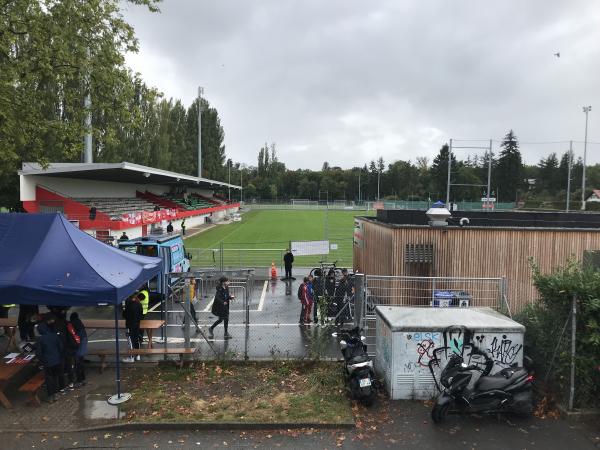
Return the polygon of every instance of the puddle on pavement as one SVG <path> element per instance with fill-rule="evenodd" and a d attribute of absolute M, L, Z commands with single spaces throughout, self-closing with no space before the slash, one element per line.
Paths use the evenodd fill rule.
<path fill-rule="evenodd" d="M 105 419 L 123 419 L 127 414 L 118 406 L 110 405 L 107 401 L 106 395 L 102 394 L 89 394 L 85 397 L 83 412 L 86 419 L 94 420 Z"/>

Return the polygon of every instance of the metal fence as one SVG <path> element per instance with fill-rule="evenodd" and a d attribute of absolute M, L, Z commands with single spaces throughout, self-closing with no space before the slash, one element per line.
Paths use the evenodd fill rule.
<path fill-rule="evenodd" d="M 221 242 L 213 248 L 185 248 L 192 257 L 191 263 L 193 267 L 202 268 L 212 268 L 222 270 L 235 267 L 252 267 L 259 268 L 270 267 L 273 262 L 281 270 L 283 270 L 283 256 L 290 245 L 290 241 L 281 241 L 277 242 L 243 243 L 231 243 Z M 328 254 L 307 256 L 295 256 L 294 265 L 301 267 L 317 266 L 320 261 L 332 262 L 336 261 L 339 267 L 353 268 L 353 238 L 341 238 L 333 237 L 329 239 L 330 249 Z"/>
<path fill-rule="evenodd" d="M 361 294 L 356 298 L 361 304 L 356 306 L 360 314 L 355 322 L 362 327 L 367 338 L 370 353 L 375 351 L 375 307 L 380 306 L 442 307 L 468 308 L 473 307 L 489 307 L 509 315 L 511 314 L 507 299 L 507 286 L 505 278 L 473 278 L 439 277 L 387 276 L 365 275 Z"/>

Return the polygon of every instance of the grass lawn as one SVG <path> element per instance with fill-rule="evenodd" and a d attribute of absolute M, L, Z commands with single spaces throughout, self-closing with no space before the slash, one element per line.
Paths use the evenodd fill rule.
<path fill-rule="evenodd" d="M 304 257 L 298 257 L 295 263 L 301 266 L 312 266 L 324 258 L 330 261 L 338 260 L 341 265 L 352 266 L 352 240 L 354 217 L 358 215 L 367 215 L 373 213 L 364 211 L 316 210 L 255 210 L 244 214 L 241 222 L 217 226 L 209 230 L 189 238 L 185 240 L 186 249 L 219 249 L 222 243 L 224 250 L 224 261 L 226 265 L 247 265 L 268 266 L 273 260 L 279 265 L 283 254 L 290 241 L 315 240 L 329 239 L 332 244 L 337 244 L 337 249 L 331 250 L 329 255 L 319 255 Z M 192 251 L 194 258 L 192 265 L 209 265 L 218 261 L 220 255 L 211 250 L 207 252 Z"/>
<path fill-rule="evenodd" d="M 293 362 L 287 361 L 243 363 L 216 361 L 199 363 L 180 369 L 173 367 L 158 367 L 150 371 L 133 369 L 127 372 L 127 385 L 132 387 L 132 399 L 124 405 L 128 420 L 138 422 L 210 422 L 265 423 L 273 422 L 296 423 L 304 422 L 317 423 L 345 423 L 352 420 L 351 404 L 344 391 L 343 380 L 339 364 L 324 362 Z"/>

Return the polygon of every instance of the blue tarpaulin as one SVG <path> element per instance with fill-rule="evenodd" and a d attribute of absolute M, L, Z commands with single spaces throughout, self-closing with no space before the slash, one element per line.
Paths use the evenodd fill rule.
<path fill-rule="evenodd" d="M 161 269 L 161 259 L 131 254 L 103 243 L 82 231 L 69 222 L 62 214 L 22 214 L 2 213 L 0 217 L 0 303 L 36 304 L 54 306 L 92 306 L 101 303 L 117 304 L 132 294 L 145 282 L 157 275 Z"/>

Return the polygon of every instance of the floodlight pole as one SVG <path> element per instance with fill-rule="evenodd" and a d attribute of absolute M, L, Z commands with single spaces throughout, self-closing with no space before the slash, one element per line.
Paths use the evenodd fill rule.
<path fill-rule="evenodd" d="M 492 141 L 490 138 L 489 145 L 488 167 L 487 192 L 487 201 L 488 207 L 489 209 L 490 201 L 491 178 L 492 158 Z"/>
<path fill-rule="evenodd" d="M 229 159 L 228 170 L 228 200 L 231 201 L 231 167 L 232 163 L 231 159 Z"/>
<path fill-rule="evenodd" d="M 201 138 L 201 129 L 202 107 L 202 98 L 204 91 L 203 87 L 198 87 L 198 178 L 202 178 L 202 161 Z"/>
<path fill-rule="evenodd" d="M 85 88 L 86 90 L 84 100 L 85 117 L 84 122 L 85 133 L 84 138 L 84 163 L 89 164 L 93 163 L 92 134 L 92 123 L 91 100 L 91 94 L 90 71 L 89 67 L 90 65 L 90 51 L 88 47 L 87 52 L 87 59 L 88 67 L 85 74 Z"/>
<path fill-rule="evenodd" d="M 359 169 L 358 180 L 358 202 L 360 205 L 361 199 L 361 176 L 362 168 Z"/>
<path fill-rule="evenodd" d="M 592 106 L 584 106 L 583 111 L 586 117 L 585 126 L 584 150 L 583 164 L 582 189 L 582 199 L 581 210 L 585 210 L 586 208 L 585 190 L 586 184 L 586 168 L 587 146 L 587 142 L 588 120 L 588 114 L 591 110 Z"/>
<path fill-rule="evenodd" d="M 568 161 L 568 171 L 567 190 L 566 207 L 566 211 L 568 214 L 570 207 L 570 202 L 571 180 L 571 174 L 572 168 L 573 154 L 572 145 L 573 147 L 573 142 L 571 139 L 570 143 Z"/>
<path fill-rule="evenodd" d="M 450 198 L 450 194 L 451 172 L 451 167 L 452 145 L 452 139 L 450 139 L 449 142 L 448 161 L 447 182 L 446 204 L 446 208 L 447 207 L 449 206 Z"/>
<path fill-rule="evenodd" d="M 378 167 L 377 189 L 377 201 L 381 200 L 380 199 L 380 178 L 381 170 Z"/>

